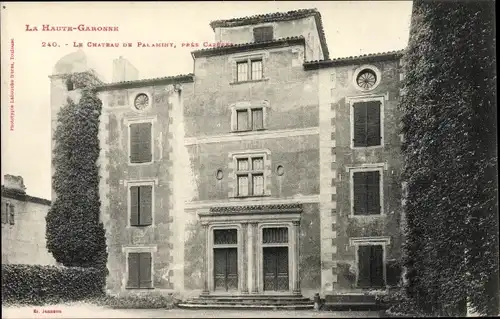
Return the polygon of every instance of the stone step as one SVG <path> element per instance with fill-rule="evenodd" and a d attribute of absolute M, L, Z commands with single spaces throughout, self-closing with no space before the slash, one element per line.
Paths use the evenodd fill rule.
<path fill-rule="evenodd" d="M 200 299 L 194 299 L 190 300 L 184 301 L 184 303 L 195 304 L 243 304 L 248 305 L 246 304 L 250 304 L 282 305 L 289 305 L 298 304 L 300 305 L 307 304 L 305 305 L 312 304 L 312 300 L 272 300 L 274 299 L 266 300 L 222 300 L 216 299 L 212 300 L 204 299 L 206 300 Z"/>
<path fill-rule="evenodd" d="M 375 296 L 371 295 L 353 294 L 325 295 L 325 302 L 322 309 L 327 310 L 379 310 L 384 309 L 384 305 L 382 305 L 376 301 Z"/>
<path fill-rule="evenodd" d="M 201 297 L 193 298 L 193 300 L 208 301 L 224 301 L 228 300 L 233 301 L 235 300 L 244 302 L 249 301 L 270 301 L 268 300 L 277 301 L 291 301 L 295 302 L 304 301 L 310 302 L 311 300 L 308 298 L 303 297 L 297 298 L 285 298 L 272 296 L 262 297 L 251 298 L 231 297 L 217 297 L 213 296 L 215 297 Z"/>
<path fill-rule="evenodd" d="M 206 304 L 188 303 L 181 303 L 176 306 L 180 308 L 193 309 L 254 309 L 277 310 L 297 310 L 314 309 L 314 304 L 306 305 L 307 304 L 301 305 L 277 305 L 255 304 L 230 304 L 210 303 Z"/>

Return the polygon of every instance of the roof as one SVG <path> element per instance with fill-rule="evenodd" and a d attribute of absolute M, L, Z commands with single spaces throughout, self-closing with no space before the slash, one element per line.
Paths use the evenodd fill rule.
<path fill-rule="evenodd" d="M 303 9 L 284 12 L 280 12 L 256 15 L 239 18 L 235 18 L 226 20 L 218 20 L 210 22 L 212 29 L 223 27 L 231 27 L 258 24 L 272 22 L 295 20 L 304 18 L 314 16 L 324 57 L 325 59 L 329 59 L 329 53 L 328 49 L 320 12 L 316 8 L 312 9 Z"/>
<path fill-rule="evenodd" d="M 362 63 L 367 62 L 374 62 L 401 58 L 405 50 L 398 50 L 396 51 L 391 51 L 379 53 L 367 54 L 356 56 L 343 57 L 332 59 L 309 61 L 304 62 L 304 68 L 307 70 L 311 70 L 336 66 L 351 64 L 354 62 Z"/>
<path fill-rule="evenodd" d="M 280 46 L 288 46 L 294 44 L 305 44 L 305 40 L 303 36 L 298 36 L 294 37 L 290 37 L 284 38 L 268 41 L 257 42 L 253 42 L 237 44 L 231 44 L 223 46 L 204 49 L 193 51 L 191 53 L 195 58 L 201 57 L 218 55 L 236 52 L 243 50 L 252 50 Z"/>
<path fill-rule="evenodd" d="M 194 74 L 190 73 L 189 74 L 161 77 L 145 79 L 136 80 L 132 81 L 124 81 L 104 84 L 97 87 L 97 91 L 103 91 L 117 89 L 129 88 L 133 88 L 147 86 L 155 84 L 159 85 L 160 84 L 168 84 L 185 83 L 189 83 L 194 81 Z"/>
<path fill-rule="evenodd" d="M 6 188 L 6 187 L 2 185 L 1 188 L 1 194 L 2 198 L 8 198 L 26 202 L 30 202 L 49 206 L 51 205 L 51 201 L 49 200 L 33 196 L 27 195 L 27 194 L 16 189 Z"/>

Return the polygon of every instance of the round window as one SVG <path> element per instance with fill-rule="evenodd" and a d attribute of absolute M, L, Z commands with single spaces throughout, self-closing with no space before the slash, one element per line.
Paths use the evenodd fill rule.
<path fill-rule="evenodd" d="M 281 165 L 278 166 L 276 171 L 277 171 L 278 176 L 282 176 L 284 173 L 284 167 Z"/>
<path fill-rule="evenodd" d="M 138 110 L 144 110 L 149 104 L 149 99 L 148 95 L 147 95 L 143 93 L 137 95 L 134 101 L 134 107 Z"/>
<path fill-rule="evenodd" d="M 216 178 L 217 180 L 221 180 L 223 177 L 223 172 L 220 168 L 219 170 L 217 170 L 216 174 Z"/>
<path fill-rule="evenodd" d="M 357 79 L 356 77 L 356 82 L 359 87 L 364 90 L 369 90 L 373 88 L 376 84 L 378 79 L 376 74 L 373 70 L 369 69 L 365 69 L 358 73 Z"/>

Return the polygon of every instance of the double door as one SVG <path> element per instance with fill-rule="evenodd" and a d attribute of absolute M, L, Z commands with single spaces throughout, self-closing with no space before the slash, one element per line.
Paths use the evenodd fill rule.
<path fill-rule="evenodd" d="M 288 247 L 263 247 L 263 262 L 264 284 L 264 291 L 289 291 L 289 274 L 288 251 Z"/>
<path fill-rule="evenodd" d="M 216 291 L 229 291 L 238 289 L 238 269 L 237 252 L 237 248 L 214 248 L 214 287 Z"/>

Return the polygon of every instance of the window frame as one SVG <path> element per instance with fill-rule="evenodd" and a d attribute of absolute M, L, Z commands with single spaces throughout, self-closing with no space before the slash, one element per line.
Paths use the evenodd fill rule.
<path fill-rule="evenodd" d="M 131 180 L 124 182 L 127 189 L 127 224 L 126 229 L 134 228 L 142 228 L 140 229 L 149 228 L 155 228 L 155 199 L 156 187 L 158 184 L 158 179 L 153 180 Z M 131 225 L 132 205 L 131 187 L 136 187 L 139 186 L 152 186 L 151 197 L 151 225 Z"/>
<path fill-rule="evenodd" d="M 129 166 L 136 166 L 149 165 L 155 162 L 155 152 L 154 143 L 155 129 L 157 118 L 155 115 L 154 117 L 136 118 L 125 119 L 125 124 L 127 127 L 127 143 L 128 159 L 127 161 Z M 151 161 L 139 163 L 135 163 L 131 161 L 132 148 L 131 145 L 131 125 L 137 124 L 141 124 L 143 123 L 151 123 L 151 136 L 150 140 L 151 146 L 150 144 L 151 152 Z"/>
<path fill-rule="evenodd" d="M 243 155 L 240 155 L 236 157 L 235 175 L 236 179 L 236 197 L 257 197 L 265 195 L 265 159 L 264 155 L 257 154 L 251 154 L 247 156 Z M 254 176 L 262 176 L 263 182 L 263 190 L 262 194 L 255 195 L 254 190 Z M 248 182 L 248 191 L 246 195 L 240 195 L 239 188 L 239 178 L 242 176 L 246 176 L 248 179 L 247 184 Z M 253 170 L 253 160 L 262 158 L 262 166 L 263 164 L 262 170 Z M 248 165 L 249 169 L 240 171 L 238 168 L 238 162 L 245 159 L 248 161 Z"/>
<path fill-rule="evenodd" d="M 350 148 L 356 150 L 361 150 L 372 149 L 383 148 L 385 143 L 384 124 L 384 116 L 385 102 L 386 98 L 383 96 L 363 96 L 361 97 L 351 97 L 347 98 L 347 104 L 349 108 L 350 116 Z M 380 101 L 380 136 L 381 136 L 379 145 L 369 146 L 354 146 L 354 126 L 355 122 L 354 113 L 354 106 L 356 103 L 371 102 L 374 101 Z"/>
<path fill-rule="evenodd" d="M 382 255 L 383 275 L 383 280 L 384 284 L 381 288 L 387 289 L 388 286 L 387 281 L 387 271 L 386 267 L 387 261 L 387 246 L 391 244 L 391 237 L 387 236 L 381 236 L 379 237 L 353 237 L 349 238 L 349 245 L 354 247 L 356 276 L 355 277 L 355 287 L 358 289 L 371 289 L 373 288 L 362 287 L 358 287 L 359 275 L 359 255 L 358 251 L 360 246 L 364 246 L 381 245 L 383 251 Z M 380 287 L 373 287 L 378 288 Z"/>
<path fill-rule="evenodd" d="M 235 83 L 254 82 L 260 81 L 264 80 L 264 59 L 261 55 L 260 57 L 248 57 L 244 59 L 243 58 L 236 60 L 236 72 Z M 258 79 L 254 79 L 253 76 L 253 72 L 252 63 L 258 61 L 261 63 L 261 73 L 260 71 L 261 77 Z M 240 64 L 246 64 L 247 66 L 247 75 L 246 79 L 240 80 L 239 81 L 238 65 Z"/>
<path fill-rule="evenodd" d="M 157 245 L 148 245 L 146 246 L 136 246 L 122 247 L 122 251 L 125 255 L 125 268 L 124 279 L 125 277 L 124 283 L 125 289 L 129 290 L 141 291 L 139 290 L 148 291 L 155 289 L 154 274 L 155 254 L 157 251 Z M 129 287 L 129 254 L 131 253 L 151 253 L 151 287 Z"/>
<path fill-rule="evenodd" d="M 270 150 L 251 150 L 249 151 L 245 151 L 234 153 L 230 153 L 229 157 L 232 162 L 233 169 L 231 173 L 232 183 L 232 188 L 230 184 L 230 190 L 229 197 L 236 198 L 256 198 L 270 196 L 271 169 Z M 263 162 L 263 170 L 254 171 L 253 169 L 244 171 L 244 173 L 238 173 L 238 160 L 242 159 L 246 159 L 249 161 L 249 165 L 252 165 L 252 160 L 256 158 L 262 158 Z M 258 195 L 254 195 L 253 182 L 252 176 L 261 175 L 263 179 L 263 193 Z M 238 176 L 245 176 L 249 177 L 248 186 L 249 191 L 247 195 L 239 195 L 239 183 Z"/>
<path fill-rule="evenodd" d="M 350 201 L 350 212 L 349 217 L 354 218 L 375 218 L 380 217 L 386 215 L 384 209 L 384 172 L 387 168 L 385 164 L 365 164 L 361 166 L 355 167 L 347 167 L 349 174 Z M 372 172 L 377 170 L 379 173 L 379 196 L 380 210 L 380 214 L 374 214 L 364 215 L 354 214 L 354 173 L 365 172 Z"/>
<path fill-rule="evenodd" d="M 243 101 L 245 102 L 240 102 L 230 105 L 231 111 L 231 132 L 236 133 L 252 132 L 256 132 L 263 131 L 267 129 L 267 110 L 270 104 L 266 101 L 253 102 Z M 238 121 L 237 112 L 245 111 L 247 114 L 247 130 L 238 130 Z M 253 111 L 258 109 L 262 111 L 262 128 L 253 129 L 253 123 L 254 125 L 253 116 Z"/>
<path fill-rule="evenodd" d="M 372 65 L 362 65 L 353 71 L 352 82 L 355 88 L 360 91 L 365 92 L 369 92 L 374 90 L 378 87 L 382 80 L 382 74 L 378 68 L 376 66 Z M 359 74 L 360 73 L 367 69 L 372 71 L 375 73 L 376 77 L 376 81 L 373 87 L 366 89 L 363 88 L 359 86 L 357 82 L 357 78 Z"/>

